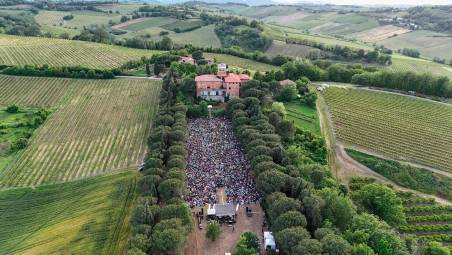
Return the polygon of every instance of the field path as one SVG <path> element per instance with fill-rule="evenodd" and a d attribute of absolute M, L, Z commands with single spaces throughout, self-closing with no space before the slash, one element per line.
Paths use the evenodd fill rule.
<path fill-rule="evenodd" d="M 322 96 L 320 96 L 317 102 L 319 111 L 319 119 L 322 130 L 322 134 L 324 135 L 329 153 L 329 163 L 331 170 L 335 176 L 341 183 L 348 184 L 348 183 L 352 177 L 359 176 L 373 178 L 382 183 L 391 185 L 395 189 L 400 191 L 411 192 L 421 197 L 432 198 L 439 204 L 448 205 L 452 204 L 451 201 L 432 195 L 427 194 L 400 186 L 383 176 L 356 161 L 347 154 L 344 149 L 344 145 L 336 140 L 334 133 L 330 127 L 333 125 L 328 112 L 327 106 Z M 440 174 L 445 174 L 443 171 L 435 170 Z M 448 173 L 447 176 L 452 176 L 452 174 Z"/>

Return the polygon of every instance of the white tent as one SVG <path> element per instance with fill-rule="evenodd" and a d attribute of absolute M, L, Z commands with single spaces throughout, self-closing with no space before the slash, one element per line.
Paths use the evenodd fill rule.
<path fill-rule="evenodd" d="M 264 232 L 264 241 L 266 251 L 267 249 L 276 250 L 276 246 L 274 238 L 272 232 Z"/>

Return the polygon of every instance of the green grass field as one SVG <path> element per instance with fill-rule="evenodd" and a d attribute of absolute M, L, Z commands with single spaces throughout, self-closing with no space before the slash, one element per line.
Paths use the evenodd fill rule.
<path fill-rule="evenodd" d="M 129 171 L 123 173 L 92 178 L 84 180 L 48 186 L 44 186 L 33 189 L 28 188 L 0 191 L 0 255 L 23 254 L 37 255 L 52 254 L 125 254 L 130 230 L 129 222 L 131 213 L 131 206 L 134 200 L 137 179 L 137 175 Z"/>
<path fill-rule="evenodd" d="M 168 17 L 153 17 L 151 18 L 145 18 L 143 19 L 139 22 L 128 25 L 121 27 L 121 29 L 131 31 L 137 31 L 146 29 L 154 27 L 159 27 L 170 24 L 177 21 L 176 20 L 176 19 Z"/>
<path fill-rule="evenodd" d="M 36 64 L 41 65 L 46 64 L 52 66 L 70 66 L 79 65 L 87 67 L 96 68 L 100 69 L 117 67 L 130 60 L 134 59 L 138 59 L 144 56 L 150 56 L 159 51 L 154 51 L 128 48 L 103 44 L 78 41 L 56 39 L 46 38 L 0 35 L 0 65 L 17 65 Z"/>
<path fill-rule="evenodd" d="M 172 33 L 169 37 L 176 43 L 184 45 L 187 44 L 191 44 L 197 46 L 206 47 L 221 48 L 221 43 L 214 31 L 214 25 L 209 25 L 196 29 L 192 31 L 181 33 Z"/>
<path fill-rule="evenodd" d="M 254 71 L 258 71 L 263 72 L 272 70 L 276 70 L 280 69 L 280 67 L 267 64 L 258 62 L 251 60 L 224 54 L 208 53 L 204 53 L 205 58 L 213 58 L 217 60 L 217 62 L 219 62 L 228 63 L 231 67 L 235 67 L 243 69 L 248 69 Z"/>
<path fill-rule="evenodd" d="M 348 145 L 355 145 L 397 160 L 409 161 L 446 170 L 452 172 L 452 117 L 452 105 L 444 104 L 422 99 L 390 93 L 356 89 L 337 88 L 333 87 L 326 90 L 324 96 L 328 105 L 332 120 L 336 137 Z"/>
<path fill-rule="evenodd" d="M 192 19 L 194 20 L 178 20 L 169 24 L 163 25 L 161 27 L 167 30 L 176 31 L 174 30 L 178 28 L 183 31 L 188 29 L 192 29 L 199 26 L 203 26 L 204 24 L 205 23 L 201 20 L 197 19 Z"/>
<path fill-rule="evenodd" d="M 64 101 L 59 107 L 47 120 L 35 135 L 28 146 L 12 164 L 5 169 L 0 177 L 0 186 L 5 188 L 10 187 L 26 187 L 70 181 L 130 168 L 135 168 L 143 158 L 146 146 L 145 141 L 150 129 L 160 88 L 160 82 L 144 80 L 74 80 L 72 84 L 65 86 L 74 86 L 74 91 L 64 94 L 59 87 L 60 83 L 64 84 L 69 79 L 60 79 L 52 78 L 46 83 L 39 79 L 38 86 L 52 94 L 53 90 L 63 95 Z M 16 86 L 28 87 L 33 86 L 28 77 L 18 82 Z M 7 82 L 0 86 L 9 86 Z"/>
<path fill-rule="evenodd" d="M 320 124 L 318 114 L 316 108 L 312 108 L 302 104 L 298 103 L 286 103 L 285 106 L 287 112 L 286 117 L 288 120 L 293 121 L 296 127 L 307 130 L 321 136 Z"/>
<path fill-rule="evenodd" d="M 419 30 L 394 37 L 378 42 L 385 46 L 394 50 L 405 48 L 414 48 L 420 51 L 422 56 L 430 58 L 438 57 L 448 59 L 452 59 L 452 51 L 450 50 L 452 47 L 452 36 L 444 34 L 428 31 Z"/>

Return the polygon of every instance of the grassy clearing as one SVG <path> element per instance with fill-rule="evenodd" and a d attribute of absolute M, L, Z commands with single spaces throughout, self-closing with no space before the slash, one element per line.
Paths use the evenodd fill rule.
<path fill-rule="evenodd" d="M 34 121 L 35 118 L 40 118 L 39 110 L 35 109 L 19 109 L 19 111 L 15 113 L 8 113 L 5 108 L 0 107 L 0 174 L 23 148 L 22 141 L 27 141 L 33 135 L 33 131 L 40 125 Z M 44 111 L 43 117 L 47 116 Z"/>
<path fill-rule="evenodd" d="M 136 80 L 77 80 L 76 91 L 48 119 L 33 138 L 30 144 L 11 167 L 7 168 L 0 177 L 0 186 L 5 188 L 12 187 L 25 187 L 56 183 L 89 177 L 136 166 L 141 161 L 145 151 L 145 139 L 148 135 L 160 88 L 160 81 Z M 24 86 L 29 86 L 25 83 L 20 83 Z M 53 85 L 58 87 L 58 82 Z"/>
<path fill-rule="evenodd" d="M 217 62 L 220 62 L 227 63 L 232 67 L 237 67 L 242 69 L 246 69 L 263 72 L 272 70 L 276 70 L 280 69 L 280 67 L 267 64 L 251 60 L 233 56 L 224 54 L 208 53 L 204 53 L 204 56 L 208 58 L 213 58 L 217 60 Z"/>
<path fill-rule="evenodd" d="M 329 107 L 334 126 L 334 131 L 338 139 L 348 144 L 357 145 L 388 157 L 405 161 L 410 161 L 445 170 L 452 171 L 452 106 L 431 101 L 389 93 L 357 89 L 333 88 L 326 89 L 324 96 Z"/>
<path fill-rule="evenodd" d="M 0 248 L 0 255 L 21 254 L 125 254 L 127 247 L 127 242 L 130 231 L 128 224 L 130 218 L 131 206 L 134 200 L 137 178 L 136 174 L 129 171 L 118 174 L 91 178 L 86 180 L 48 186 L 39 187 L 35 189 L 26 188 L 0 192 Z"/>
<path fill-rule="evenodd" d="M 411 32 L 408 29 L 392 25 L 383 25 L 385 26 L 380 26 L 375 28 L 363 31 L 354 35 L 354 36 L 363 41 L 370 43 L 378 43 L 383 40 L 390 38 L 395 35 L 405 34 L 406 33 Z"/>
<path fill-rule="evenodd" d="M 321 136 L 321 131 L 320 127 L 319 118 L 316 108 L 312 108 L 300 103 L 286 103 L 285 106 L 287 113 L 286 118 L 291 121 L 293 121 L 296 127 L 307 130 L 316 134 L 317 135 Z"/>
<path fill-rule="evenodd" d="M 0 64 L 5 65 L 17 65 L 36 64 L 41 65 L 46 64 L 52 66 L 70 66 L 79 65 L 87 67 L 102 69 L 103 68 L 112 68 L 117 67 L 132 59 L 138 59 L 144 56 L 150 56 L 159 51 L 154 51 L 128 48 L 103 44 L 78 41 L 56 39 L 46 38 L 0 35 Z"/>
<path fill-rule="evenodd" d="M 452 53 L 450 50 L 452 47 L 452 36 L 445 34 L 428 31 L 419 30 L 413 32 L 407 33 L 381 41 L 380 43 L 387 47 L 395 50 L 403 48 L 415 48 L 420 51 L 422 56 L 432 58 L 437 57 L 449 59 L 452 59 Z"/>
<path fill-rule="evenodd" d="M 191 44 L 197 46 L 206 47 L 221 48 L 221 43 L 214 31 L 214 25 L 210 25 L 188 32 L 171 34 L 170 37 L 174 42 L 181 44 Z"/>

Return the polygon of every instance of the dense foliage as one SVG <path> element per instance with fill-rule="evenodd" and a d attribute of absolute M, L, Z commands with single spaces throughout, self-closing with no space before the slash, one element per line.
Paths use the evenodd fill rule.
<path fill-rule="evenodd" d="M 401 186 L 420 191 L 425 193 L 437 195 L 448 199 L 452 199 L 452 179 L 441 175 L 436 174 L 428 170 L 407 165 L 403 165 L 396 161 L 384 159 L 357 151 L 350 149 L 346 149 L 347 153 L 353 158 L 362 164 L 366 165 L 367 167 L 393 181 Z"/>
<path fill-rule="evenodd" d="M 256 179 L 257 187 L 264 196 L 264 206 L 270 227 L 275 234 L 276 240 L 282 254 L 304 254 L 304 251 L 309 251 L 313 254 L 350 254 L 353 246 L 360 246 L 360 250 L 371 250 L 377 254 L 408 254 L 406 244 L 391 227 L 370 214 L 359 214 L 356 208 L 344 189 L 335 181 L 327 167 L 323 165 L 326 155 L 320 150 L 311 150 L 309 135 L 297 140 L 296 129 L 291 127 L 291 122 L 269 116 L 279 114 L 272 111 L 272 86 L 268 82 L 251 81 L 241 88 L 241 98 L 231 99 L 227 106 L 226 112 L 232 119 L 234 129 L 240 140 L 245 146 L 247 155 L 251 162 L 253 175 Z M 291 153 L 286 149 L 290 146 L 303 147 L 309 154 L 300 150 L 296 153 Z M 315 158 L 309 155 L 310 153 L 316 154 Z"/>
<path fill-rule="evenodd" d="M 26 65 L 24 66 L 15 66 L 6 68 L 2 71 L 4 74 L 20 76 L 30 76 L 53 77 L 62 77 L 84 79 L 114 79 L 114 73 L 110 70 L 91 69 L 89 68 L 79 66 L 59 67 L 51 67 L 47 65 L 38 66 L 34 65 Z"/>
<path fill-rule="evenodd" d="M 440 32 L 452 33 L 452 6 L 448 5 L 442 6 L 419 6 L 408 9 L 408 13 L 406 16 L 408 19 L 421 26 L 423 29 L 432 30 Z"/>
<path fill-rule="evenodd" d="M 39 26 L 31 15 L 24 12 L 25 13 L 20 13 L 15 15 L 3 13 L 0 13 L 0 33 L 4 33 L 13 35 L 32 36 L 37 36 L 41 34 L 40 28 Z"/>

